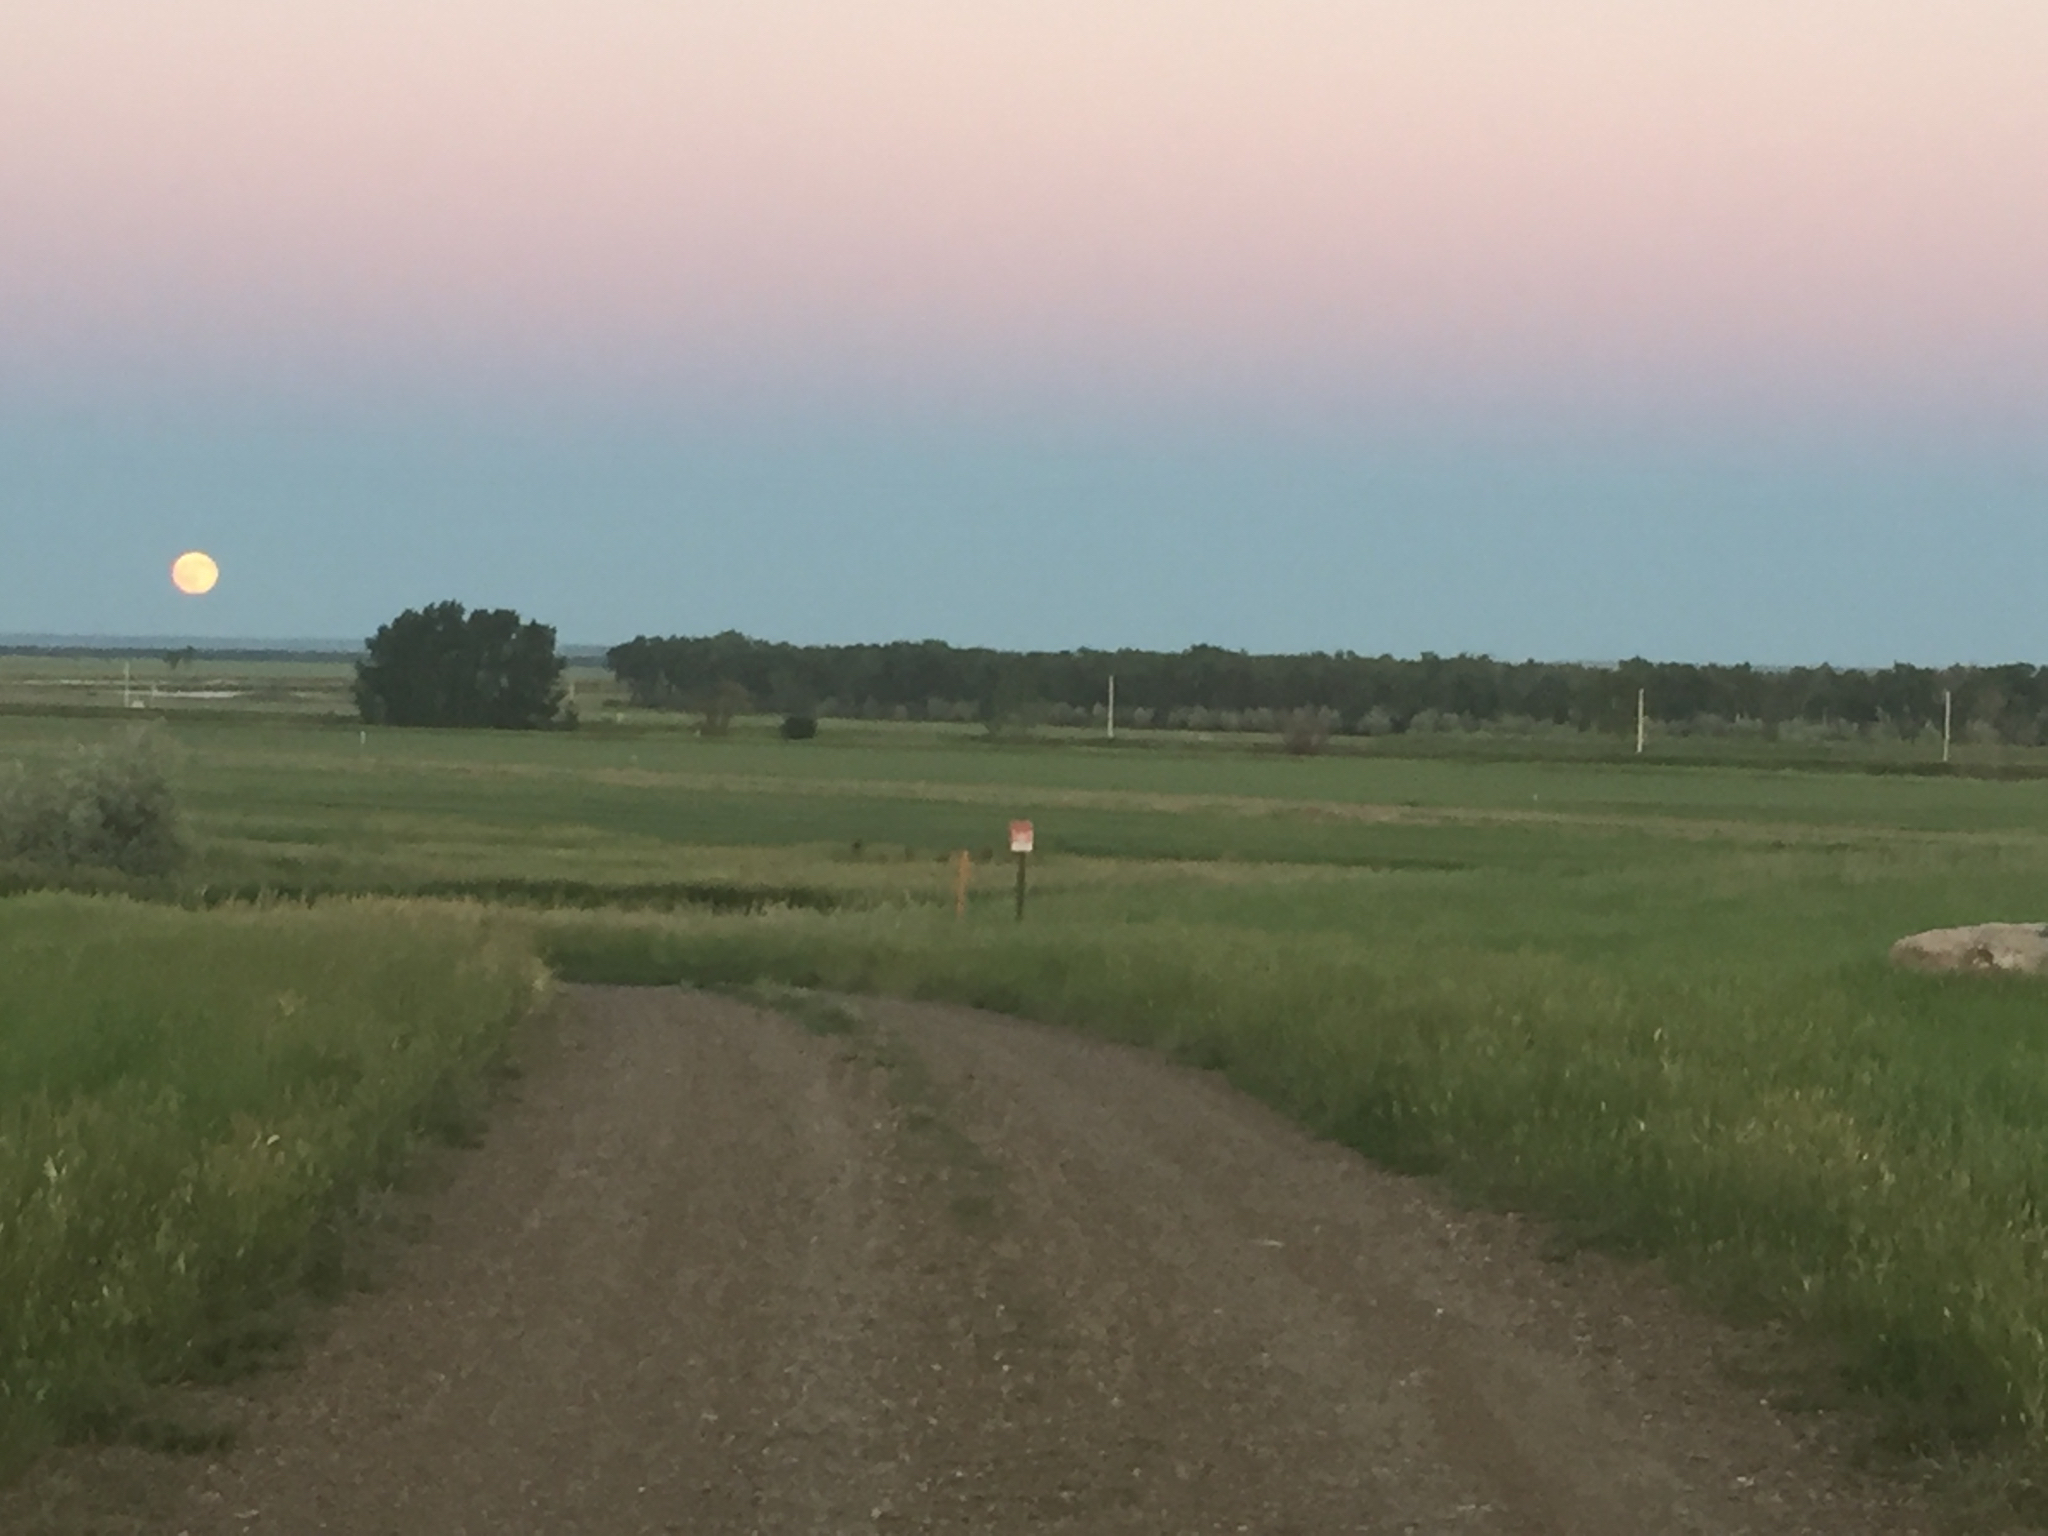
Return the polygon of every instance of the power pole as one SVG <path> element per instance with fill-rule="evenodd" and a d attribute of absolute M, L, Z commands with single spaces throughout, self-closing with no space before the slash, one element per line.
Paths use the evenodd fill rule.
<path fill-rule="evenodd" d="M 1116 687 L 1114 674 L 1109 674 L 1108 682 L 1106 736 L 1108 741 L 1114 742 L 1115 732 Z"/>
<path fill-rule="evenodd" d="M 1646 734 L 1646 689 L 1638 688 L 1638 706 L 1636 724 L 1635 752 L 1638 756 L 1644 753 Z"/>
<path fill-rule="evenodd" d="M 1952 690 L 1944 689 L 1944 708 L 1942 750 L 1942 761 L 1945 765 L 1950 762 L 1952 717 Z"/>

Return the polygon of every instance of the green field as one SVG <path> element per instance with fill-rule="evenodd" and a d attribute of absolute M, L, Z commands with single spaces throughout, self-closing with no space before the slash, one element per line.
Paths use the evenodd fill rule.
<path fill-rule="evenodd" d="M 1900 976 L 1884 963 L 1892 939 L 1925 927 L 2048 914 L 2048 755 L 2001 748 L 1970 763 L 2009 777 L 1866 771 L 1884 761 L 1712 762 L 1695 743 L 1632 761 L 1610 740 L 1529 757 L 1370 749 L 1295 760 L 1269 742 L 1166 736 L 995 742 L 977 727 L 825 722 L 817 741 L 787 744 L 754 720 L 723 741 L 699 739 L 676 718 L 613 710 L 593 678 L 583 730 L 535 736 L 360 730 L 323 704 L 227 701 L 149 710 L 32 708 L 19 673 L 0 672 L 0 760 L 41 761 L 151 715 L 168 741 L 194 854 L 179 880 L 144 893 L 197 906 L 245 894 L 319 898 L 304 922 L 349 891 L 479 897 L 567 977 L 785 983 L 958 998 L 1156 1044 L 1215 1068 L 1304 1121 L 1398 1166 L 1435 1171 L 1474 1197 L 1547 1214 L 1575 1237 L 1654 1257 L 1716 1306 L 1790 1322 L 1919 1444 L 2048 1448 L 2048 998 L 2029 983 Z M 1000 838 L 1010 817 L 1031 817 L 1039 832 L 1027 921 L 1014 920 Z M 0 907 L 0 944 L 76 916 L 32 896 Z M 169 1069 L 145 1053 L 73 1093 L 147 1092 Z M 181 971 L 133 980 L 170 1017 L 198 1017 Z M 255 923 L 235 904 L 205 914 L 120 910 L 123 922 Z M 977 858 L 970 911 L 954 918 L 950 853 Z M 350 968 L 315 942 L 278 964 Z M 23 1092 L 0 1054 L 0 1102 Z M 260 988 L 312 994 L 278 970 Z"/>

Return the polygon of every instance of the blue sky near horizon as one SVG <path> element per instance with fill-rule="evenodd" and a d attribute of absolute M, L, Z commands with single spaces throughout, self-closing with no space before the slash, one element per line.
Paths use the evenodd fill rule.
<path fill-rule="evenodd" d="M 1862 664 L 2048 660 L 2048 181 L 2048 9 L 2034 0 L 1815 0 L 1794 9 L 1761 0 L 1576 0 L 1509 11 L 1474 0 L 1272 0 L 995 0 L 969 11 L 931 0 L 666 8 L 630 1 L 262 6 L 250 0 L 80 0 L 11 22 L 0 74 L 0 524 L 17 549 L 0 632 L 361 637 L 401 608 L 446 597 L 528 611 L 577 644 L 731 628 L 800 642 L 925 638 L 1024 648 L 1147 646 Z M 170 590 L 169 560 L 195 546 L 220 559 L 221 586 L 200 600 Z"/>
<path fill-rule="evenodd" d="M 50 587 L 10 601 L 6 632 L 360 637 L 398 609 L 448 597 L 540 616 L 576 644 L 730 628 L 803 642 L 928 638 L 1019 648 L 1222 645 L 1255 650 L 1468 651 L 1559 659 L 1659 658 L 1790 663 L 1986 662 L 2041 657 L 2048 633 L 2038 574 L 2048 567 L 2048 518 L 2035 517 L 2048 477 L 2022 460 L 1872 447 L 1860 452 L 1540 444 L 1349 443 L 1274 434 L 816 425 L 808 429 L 513 429 L 494 424 L 200 426 L 0 428 L 9 498 L 62 511 L 39 561 Z M 187 544 L 223 560 L 222 586 L 196 601 L 171 591 L 161 565 Z M 167 523 L 182 535 L 133 559 L 147 526 Z"/>

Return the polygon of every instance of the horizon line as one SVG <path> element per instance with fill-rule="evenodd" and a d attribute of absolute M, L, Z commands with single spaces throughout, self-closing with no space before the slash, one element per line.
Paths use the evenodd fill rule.
<path fill-rule="evenodd" d="M 1936 672 L 1954 669 L 1980 670 L 2011 665 L 2042 667 L 2043 662 L 2029 661 L 1919 663 L 1898 658 L 1882 663 L 1662 660 L 1645 656 L 1570 659 L 1527 657 L 1516 660 L 1486 652 L 1418 652 L 1410 656 L 1348 650 L 1300 651 L 1257 651 L 1201 642 L 1175 650 L 1130 646 L 1107 650 L 1087 646 L 1031 651 L 994 646 L 964 645 L 934 637 L 877 641 L 775 642 L 740 631 L 723 631 L 760 644 L 789 644 L 801 649 L 830 649 L 856 645 L 939 644 L 961 650 L 991 650 L 1000 655 L 1073 654 L 1092 650 L 1107 658 L 1117 654 L 1180 655 L 1199 649 L 1211 649 L 1258 659 L 1331 654 L 1415 662 L 1431 655 L 1442 660 L 1469 658 L 1504 665 L 1544 665 L 1616 670 L 1634 660 L 1654 666 L 1747 667 L 1766 672 L 1829 668 L 1837 671 L 1880 672 L 1900 665 Z M 364 654 L 366 641 L 323 637 L 67 634 L 51 632 L 0 633 L 0 655 L 64 655 L 132 658 L 188 648 L 200 654 L 227 657 L 273 654 L 337 660 L 354 659 Z M 603 660 L 613 647 L 628 643 L 558 641 L 558 650 L 567 661 Z M 716 635 L 635 636 L 656 639 L 710 639 Z"/>

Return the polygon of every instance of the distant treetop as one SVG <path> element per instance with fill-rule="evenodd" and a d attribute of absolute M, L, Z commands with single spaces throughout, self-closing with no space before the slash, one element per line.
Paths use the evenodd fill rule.
<path fill-rule="evenodd" d="M 1275 730 L 1290 711 L 1324 710 L 1331 729 L 1377 735 L 1505 722 L 1585 730 L 1632 729 L 1640 688 L 1651 720 L 1668 726 L 1746 722 L 1759 728 L 1806 726 L 1914 734 L 1941 724 L 1945 691 L 1953 694 L 1954 720 L 2014 743 L 2048 742 L 2048 670 L 2030 664 L 1934 669 L 1900 663 L 1884 669 L 1657 663 L 1639 657 L 1615 664 L 1498 661 L 1483 655 L 1368 656 L 1346 651 L 1264 656 L 1200 645 L 1181 652 L 1117 651 L 1010 652 L 925 641 L 823 646 L 786 645 L 730 632 L 704 637 L 640 637 L 607 652 L 607 664 L 638 705 L 692 709 L 722 686 L 738 689 L 780 711 L 936 719 L 993 718 L 1023 702 L 1064 716 L 1100 717 L 1109 673 L 1117 678 L 1118 719 L 1138 724 Z"/>

